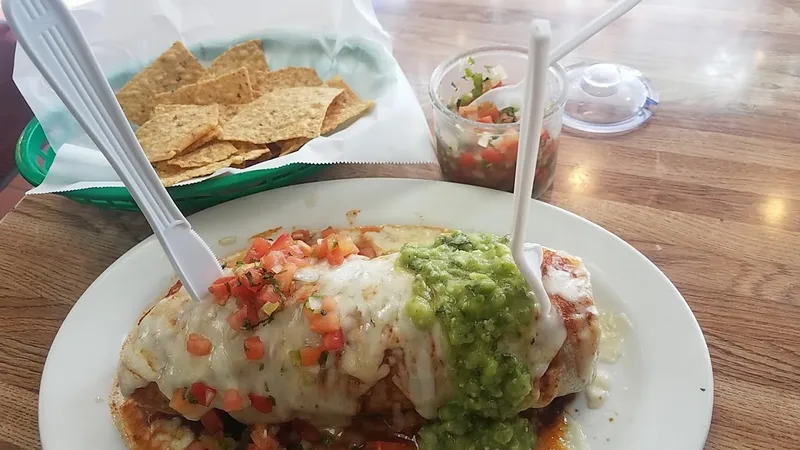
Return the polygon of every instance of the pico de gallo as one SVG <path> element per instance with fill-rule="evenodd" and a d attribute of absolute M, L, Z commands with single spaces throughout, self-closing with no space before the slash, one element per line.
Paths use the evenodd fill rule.
<path fill-rule="evenodd" d="M 502 66 L 484 66 L 485 72 L 476 70 L 474 60 L 469 58 L 462 78 L 471 83 L 471 90 L 460 95 L 457 85 L 453 84 L 456 94 L 448 102 L 448 109 L 474 124 L 472 129 L 457 123 L 440 121 L 436 123 L 437 143 L 437 155 L 444 177 L 453 181 L 508 191 L 513 190 L 519 141 L 519 123 L 521 117 L 519 108 L 512 106 L 501 109 L 491 102 L 474 102 L 478 97 L 491 90 L 502 86 L 507 76 Z M 539 151 L 534 182 L 534 198 L 542 194 L 551 185 L 555 170 L 560 128 L 546 122 L 540 136 Z M 482 124 L 509 124 L 508 129 L 500 133 L 495 129 L 481 129 Z"/>

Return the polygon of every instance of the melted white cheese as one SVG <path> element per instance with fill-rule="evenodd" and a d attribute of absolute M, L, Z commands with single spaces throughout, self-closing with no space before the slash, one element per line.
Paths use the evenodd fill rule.
<path fill-rule="evenodd" d="M 600 313 L 599 322 L 601 333 L 599 344 L 599 358 L 601 362 L 610 363 L 616 362 L 624 353 L 623 345 L 631 324 L 626 314 L 622 313 L 606 313 Z"/>
<path fill-rule="evenodd" d="M 321 261 L 296 273 L 294 280 L 316 284 L 320 295 L 331 296 L 337 300 L 337 311 L 345 338 L 344 351 L 330 355 L 325 366 L 304 367 L 293 365 L 290 351 L 321 344 L 321 337 L 310 329 L 300 304 L 289 305 L 275 314 L 271 323 L 261 325 L 254 332 L 235 332 L 225 319 L 237 309 L 234 299 L 224 306 L 215 305 L 209 298 L 197 303 L 192 300 L 184 289 L 158 302 L 135 329 L 123 349 L 119 377 L 123 394 L 127 395 L 151 382 L 156 382 L 163 394 L 170 398 L 175 390 L 199 381 L 218 390 L 211 406 L 221 408 L 223 394 L 226 389 L 237 389 L 243 397 L 245 409 L 231 415 L 245 423 L 275 423 L 297 418 L 328 424 L 344 424 L 359 411 L 361 396 L 391 372 L 391 379 L 424 417 L 432 418 L 449 393 L 446 362 L 447 343 L 439 324 L 428 330 L 418 330 L 405 313 L 405 304 L 412 294 L 412 275 L 396 267 L 397 253 L 372 259 L 355 255 L 336 268 Z M 508 345 L 518 354 L 527 358 L 529 367 L 547 367 L 557 351 L 542 351 L 546 336 L 538 336 L 532 345 L 530 336 L 526 335 L 522 340 Z M 213 349 L 210 355 L 203 357 L 192 356 L 185 348 L 188 333 L 198 333 L 212 340 Z M 244 338 L 257 334 L 265 345 L 265 355 L 262 361 L 248 361 L 244 355 Z M 248 393 L 271 396 L 276 400 L 274 410 L 265 416 L 249 406 Z M 550 279 L 544 286 L 566 292 L 557 280 Z"/>
<path fill-rule="evenodd" d="M 603 406 L 609 395 L 611 388 L 612 382 L 610 374 L 603 370 L 598 370 L 594 379 L 590 384 L 585 391 L 587 406 L 591 409 L 598 409 Z"/>

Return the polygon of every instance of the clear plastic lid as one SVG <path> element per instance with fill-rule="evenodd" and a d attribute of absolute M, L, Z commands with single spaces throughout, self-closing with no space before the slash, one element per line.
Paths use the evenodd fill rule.
<path fill-rule="evenodd" d="M 658 93 L 654 91 L 651 84 L 639 71 L 626 66 L 606 63 L 597 64 L 581 63 L 566 67 L 567 95 L 563 124 L 567 127 L 584 132 L 600 134 L 623 133 L 634 129 L 642 125 L 652 116 L 654 107 L 658 104 Z"/>

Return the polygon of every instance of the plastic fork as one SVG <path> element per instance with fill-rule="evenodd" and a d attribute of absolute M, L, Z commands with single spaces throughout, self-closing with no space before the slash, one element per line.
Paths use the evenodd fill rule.
<path fill-rule="evenodd" d="M 149 223 L 182 283 L 195 300 L 200 299 L 214 280 L 222 275 L 221 266 L 208 246 L 194 230 L 172 200 L 147 159 L 96 59 L 70 11 L 60 0 L 3 0 L 3 10 L 20 44 L 31 60 L 98 148 L 103 153 L 128 189 Z"/>
<path fill-rule="evenodd" d="M 569 39 L 553 49 L 548 58 L 548 66 L 555 64 L 589 39 L 628 12 L 643 0 L 621 0 L 600 15 L 595 18 Z M 473 101 L 474 105 L 488 101 L 493 103 L 500 109 L 510 106 L 518 106 L 528 83 L 526 77 L 518 83 L 504 86 L 489 90 Z"/>
<path fill-rule="evenodd" d="M 561 317 L 553 307 L 543 285 L 541 267 L 543 255 L 541 246 L 534 244 L 525 244 L 525 235 L 534 180 L 536 162 L 538 158 L 539 142 L 544 114 L 546 93 L 545 83 L 549 66 L 548 55 L 551 34 L 549 21 L 535 18 L 531 23 L 528 62 L 528 76 L 531 81 L 526 87 L 522 115 L 519 150 L 515 175 L 514 198 L 514 217 L 511 235 L 511 247 L 513 258 L 537 299 L 540 309 L 539 334 L 544 339 L 537 339 L 548 354 L 543 360 L 549 362 L 559 350 L 567 335 Z M 536 368 L 535 376 L 541 376 L 547 366 Z"/>

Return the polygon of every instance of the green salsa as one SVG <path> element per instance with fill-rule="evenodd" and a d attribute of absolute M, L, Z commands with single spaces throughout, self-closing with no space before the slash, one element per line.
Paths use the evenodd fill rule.
<path fill-rule="evenodd" d="M 433 246 L 404 245 L 400 253 L 398 265 L 414 274 L 414 294 L 406 305 L 406 312 L 416 327 L 428 330 L 437 320 L 450 344 L 448 355 L 449 379 L 453 390 L 451 399 L 437 411 L 440 419 L 424 427 L 419 434 L 420 450 L 479 450 L 508 449 L 531 450 L 535 439 L 534 429 L 528 421 L 518 416 L 520 406 L 531 391 L 530 373 L 523 361 L 513 350 L 514 343 L 529 342 L 535 332 L 532 319 L 536 306 L 535 298 L 513 260 L 507 239 L 488 234 L 467 234 L 456 231 L 439 237 Z"/>

